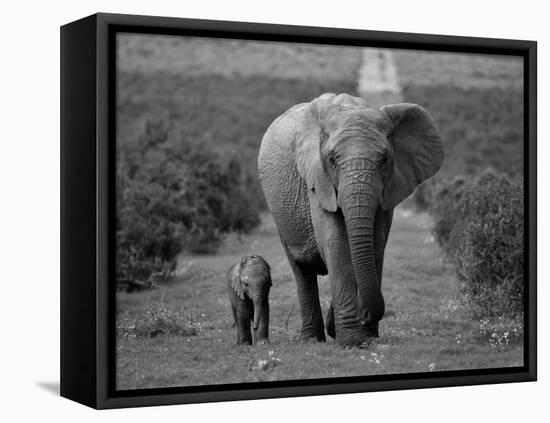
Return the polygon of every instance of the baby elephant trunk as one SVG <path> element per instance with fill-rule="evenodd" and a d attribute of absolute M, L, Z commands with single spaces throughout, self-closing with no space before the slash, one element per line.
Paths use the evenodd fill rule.
<path fill-rule="evenodd" d="M 258 329 L 261 315 L 261 310 L 255 307 L 254 313 L 253 324 L 253 329 L 256 330 Z"/>
<path fill-rule="evenodd" d="M 254 309 L 253 322 L 254 336 L 255 342 L 266 341 L 268 340 L 269 324 L 269 306 L 268 302 L 267 297 L 259 299 L 254 299 Z"/>

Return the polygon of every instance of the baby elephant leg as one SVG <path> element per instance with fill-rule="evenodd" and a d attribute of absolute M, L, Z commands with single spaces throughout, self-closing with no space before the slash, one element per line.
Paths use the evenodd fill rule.
<path fill-rule="evenodd" d="M 251 322 L 251 314 L 247 308 L 245 304 L 240 304 L 241 307 L 233 307 L 233 314 L 235 322 L 237 329 L 237 343 L 240 345 L 252 345 Z"/>

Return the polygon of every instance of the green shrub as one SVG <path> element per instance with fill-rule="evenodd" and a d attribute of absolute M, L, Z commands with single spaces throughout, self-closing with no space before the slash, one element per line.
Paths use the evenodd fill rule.
<path fill-rule="evenodd" d="M 465 298 L 471 311 L 478 317 L 516 316 L 521 314 L 523 307 L 523 241 L 523 190 L 521 182 L 514 182 L 505 175 L 488 170 L 475 179 L 460 177 L 440 183 L 434 194 L 434 202 L 431 210 L 434 217 L 434 236 L 448 256 L 455 264 Z"/>
<path fill-rule="evenodd" d="M 166 279 L 175 265 L 176 258 L 181 251 L 204 252 L 213 250 L 227 231 L 249 231 L 259 223 L 259 202 L 251 196 L 249 188 L 251 178 L 244 173 L 239 159 L 235 155 L 215 153 L 207 147 L 173 136 L 163 123 L 149 123 L 137 142 L 119 147 L 117 167 L 117 276 L 119 280 L 134 280 L 152 282 Z"/>

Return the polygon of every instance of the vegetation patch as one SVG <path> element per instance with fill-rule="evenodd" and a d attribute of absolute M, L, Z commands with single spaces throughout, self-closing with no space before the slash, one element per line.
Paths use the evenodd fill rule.
<path fill-rule="evenodd" d="M 117 336 L 131 339 L 136 338 L 151 338 L 162 335 L 183 336 L 192 336 L 197 335 L 197 329 L 193 324 L 192 318 L 181 309 L 166 306 L 163 301 L 148 304 L 141 314 L 130 316 L 127 312 L 117 317 Z"/>
<path fill-rule="evenodd" d="M 516 74 L 519 69 L 512 63 L 508 73 L 498 76 L 491 63 L 475 58 L 483 72 L 501 79 L 498 84 L 466 84 L 468 78 L 443 85 L 433 81 L 422 84 L 411 80 L 402 88 L 405 101 L 415 102 L 429 110 L 441 133 L 446 155 L 443 166 L 435 176 L 418 187 L 413 198 L 416 207 L 430 212 L 434 219 L 433 237 L 442 248 L 448 260 L 454 265 L 459 279 L 461 298 L 464 305 L 475 317 L 492 320 L 504 316 L 510 319 L 521 318 L 523 310 L 524 211 L 523 206 L 523 91 Z M 449 56 L 450 63 L 459 59 Z"/>
<path fill-rule="evenodd" d="M 521 316 L 523 309 L 524 264 L 523 187 L 520 182 L 515 182 L 503 174 L 489 170 L 474 178 L 457 177 L 447 181 L 441 181 L 435 190 L 432 211 L 434 218 L 434 234 L 437 241 L 455 265 L 465 299 L 470 310 L 478 317 Z"/>
<path fill-rule="evenodd" d="M 167 279 L 175 268 L 177 255 L 182 251 L 203 252 L 212 251 L 217 247 L 224 234 L 232 231 L 247 232 L 259 223 L 260 202 L 251 195 L 251 178 L 243 169 L 240 158 L 235 155 L 218 153 L 205 146 L 192 143 L 182 136 L 174 136 L 163 123 L 148 123 L 143 135 L 135 143 L 119 146 L 117 165 L 117 213 L 116 217 L 117 249 L 117 279 L 128 284 L 140 283 L 148 285 Z"/>
<path fill-rule="evenodd" d="M 487 319 L 483 319 L 480 321 L 479 332 L 479 337 L 488 341 L 491 346 L 494 347 L 504 346 L 512 344 L 521 344 L 523 341 L 523 324 L 517 320 L 509 320 L 502 317 L 491 320 Z"/>
<path fill-rule="evenodd" d="M 156 36 L 133 34 L 118 34 L 117 39 L 118 68 L 127 71 L 138 71 L 145 74 L 153 74 L 159 72 L 197 76 L 216 74 L 228 77 L 239 76 L 254 76 L 275 77 L 280 79 L 325 80 L 354 80 L 361 62 L 361 48 L 351 47 L 300 43 L 278 42 L 179 36 Z"/>
<path fill-rule="evenodd" d="M 426 85 L 430 86 L 445 85 L 469 89 L 481 89 L 494 87 L 522 89 L 523 81 L 523 61 L 522 57 L 473 54 L 463 54 L 414 50 L 401 50 L 395 49 L 393 52 L 400 80 L 403 85 Z"/>

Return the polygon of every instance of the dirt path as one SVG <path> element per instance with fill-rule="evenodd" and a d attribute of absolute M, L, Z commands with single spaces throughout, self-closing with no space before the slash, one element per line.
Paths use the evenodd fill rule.
<path fill-rule="evenodd" d="M 359 95 L 368 101 L 371 106 L 376 107 L 386 104 L 399 103 L 403 101 L 403 98 L 393 54 L 390 50 L 385 50 L 373 48 L 364 48 L 362 51 L 362 63 L 358 73 L 358 81 L 357 90 Z"/>
<path fill-rule="evenodd" d="M 520 365 L 522 358 L 522 338 L 509 338 L 510 345 L 495 345 L 493 334 L 485 332 L 481 323 L 471 319 L 455 300 L 457 285 L 453 270 L 443 262 L 440 252 L 430 233 L 431 221 L 429 216 L 397 208 L 386 254 L 383 287 L 387 310 L 380 326 L 381 336 L 367 350 L 339 348 L 330 338 L 327 343 L 305 343 L 298 339 L 300 323 L 295 283 L 282 249 L 274 223 L 268 213 L 263 216 L 261 226 L 250 235 L 228 239 L 217 255 L 185 257 L 186 268 L 175 282 L 158 290 L 132 294 L 118 293 L 119 325 L 146 319 L 162 304 L 160 318 L 184 317 L 188 326 L 197 330 L 193 336 L 165 334 L 153 337 L 121 336 L 118 343 L 118 388 L 126 389 L 267 380 L 277 380 L 375 374 L 421 372 L 436 370 L 463 369 Z M 273 286 L 270 297 L 271 311 L 270 344 L 266 346 L 240 347 L 235 345 L 235 333 L 225 288 L 225 275 L 229 267 L 245 254 L 262 254 L 272 266 Z M 321 304 L 325 315 L 329 300 L 329 282 L 320 277 Z"/>

